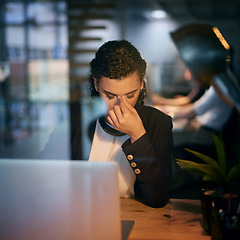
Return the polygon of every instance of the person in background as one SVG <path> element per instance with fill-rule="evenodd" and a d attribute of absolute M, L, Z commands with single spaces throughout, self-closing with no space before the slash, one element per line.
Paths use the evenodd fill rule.
<path fill-rule="evenodd" d="M 90 64 L 91 72 L 90 83 L 92 96 L 98 95 L 106 105 L 108 110 L 105 115 L 101 117 L 94 123 L 91 131 L 93 139 L 89 161 L 113 161 L 117 163 L 119 167 L 119 189 L 120 197 L 134 197 L 150 207 L 162 207 L 166 205 L 168 201 L 171 187 L 171 160 L 173 143 L 172 132 L 172 122 L 171 117 L 156 109 L 143 104 L 143 100 L 146 94 L 145 77 L 147 64 L 138 51 L 131 43 L 125 40 L 119 41 L 110 41 L 103 44 L 96 53 L 95 57 Z"/>
<path fill-rule="evenodd" d="M 153 105 L 165 105 L 176 106 L 180 106 L 195 102 L 196 101 L 203 95 L 206 89 L 203 87 L 199 81 L 196 81 L 195 80 L 193 89 L 185 96 L 181 95 L 177 95 L 172 98 L 166 98 L 162 96 L 159 94 L 152 94 L 151 97 L 151 101 Z M 192 75 L 191 73 L 187 68 L 184 73 L 184 79 L 187 81 L 191 81 L 192 79 Z"/>
<path fill-rule="evenodd" d="M 204 146 L 211 145 L 215 144 L 213 142 L 212 135 L 215 134 L 219 135 L 224 128 L 231 116 L 233 108 L 223 101 L 213 86 L 211 86 L 200 99 L 193 103 L 189 104 L 185 106 L 180 106 L 174 110 L 173 115 L 174 113 L 173 119 L 175 120 L 183 118 L 186 118 L 190 120 L 189 123 L 190 124 L 189 128 L 193 131 L 193 135 L 190 141 L 190 144 L 200 145 Z M 165 106 L 165 111 L 173 110 Z"/>
<path fill-rule="evenodd" d="M 196 189 L 204 187 L 204 183 L 202 182 L 200 177 L 195 176 L 179 168 L 176 164 L 175 159 L 179 159 L 192 160 L 197 162 L 202 161 L 198 158 L 184 149 L 187 148 L 204 154 L 217 160 L 217 154 L 212 136 L 215 135 L 221 136 L 223 130 L 230 119 L 233 111 L 233 108 L 223 101 L 216 91 L 214 87 L 210 86 L 198 101 L 182 106 L 175 107 L 172 110 L 172 106 L 164 106 L 164 111 L 173 113 L 173 120 L 176 121 L 179 119 L 188 119 L 187 134 L 188 137 L 181 144 L 174 146 L 173 153 L 173 172 L 172 197 L 182 196 L 184 191 L 188 195 L 188 190 L 193 192 L 193 189 Z"/>

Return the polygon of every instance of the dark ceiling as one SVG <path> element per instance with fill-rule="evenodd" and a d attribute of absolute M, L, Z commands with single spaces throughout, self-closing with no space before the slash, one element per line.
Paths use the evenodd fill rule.
<path fill-rule="evenodd" d="M 163 9 L 172 17 L 178 19 L 187 19 L 192 18 L 200 20 L 204 19 L 205 20 L 215 20 L 220 21 L 218 20 L 231 21 L 240 20 L 240 0 L 153 0 L 152 3 L 158 7 Z"/>

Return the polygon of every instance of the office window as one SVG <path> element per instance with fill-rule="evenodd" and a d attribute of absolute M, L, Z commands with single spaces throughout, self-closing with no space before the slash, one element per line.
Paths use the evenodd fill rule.
<path fill-rule="evenodd" d="M 54 47 L 56 43 L 55 36 L 55 26 L 49 25 L 45 25 L 36 27 L 32 26 L 31 25 L 28 29 L 28 46 L 30 53 L 35 50 L 36 54 L 38 53 L 40 54 L 35 56 L 32 54 L 30 55 L 33 55 L 28 57 L 32 58 L 30 57 L 37 58 L 53 58 L 52 54 Z"/>
<path fill-rule="evenodd" d="M 26 57 L 25 54 L 25 39 L 24 26 L 20 25 L 8 25 L 5 30 L 6 38 L 5 37 L 8 51 L 8 60 L 11 61 L 24 61 Z"/>
<path fill-rule="evenodd" d="M 40 24 L 44 24 L 49 23 L 47 24 L 54 23 L 56 20 L 56 10 L 54 7 L 54 3 L 48 2 L 31 2 L 28 4 L 27 11 L 27 19 L 30 23 L 38 25 Z"/>
<path fill-rule="evenodd" d="M 68 69 L 67 48 L 68 44 L 67 27 L 66 5 L 65 1 L 35 1 L 12 0 L 8 1 L 0 2 L 0 63 L 8 65 L 9 73 L 7 78 L 2 79 L 0 73 L 0 157 L 21 158 L 21 156 L 28 156 L 35 157 L 37 151 L 41 149 L 47 139 L 48 135 L 59 122 L 67 118 L 68 113 L 66 100 L 68 102 Z M 23 144 L 30 150 L 21 154 L 19 151 L 16 156 L 8 149 L 14 142 L 18 142 L 19 146 Z M 41 134 L 36 137 L 38 140 L 37 145 L 27 147 L 33 143 L 27 140 L 34 133 L 41 130 Z M 1 70 L 2 75 L 5 71 Z"/>
<path fill-rule="evenodd" d="M 66 2 L 62 1 L 61 1 L 57 3 L 57 11 L 58 15 L 57 18 L 58 16 L 58 21 L 61 23 L 66 23 L 67 21 L 66 8 L 67 10 Z"/>
<path fill-rule="evenodd" d="M 23 24 L 25 19 L 24 12 L 24 4 L 20 2 L 7 2 L 9 3 L 5 3 L 4 10 L 4 20 L 6 24 Z"/>

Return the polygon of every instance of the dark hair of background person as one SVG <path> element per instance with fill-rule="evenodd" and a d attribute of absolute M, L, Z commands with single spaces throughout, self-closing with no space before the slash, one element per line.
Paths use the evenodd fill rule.
<path fill-rule="evenodd" d="M 146 86 L 145 77 L 147 65 L 146 61 L 142 58 L 139 52 L 131 43 L 126 40 L 115 40 L 113 41 L 109 41 L 103 44 L 96 53 L 94 59 L 90 63 L 90 67 L 91 73 L 89 81 L 90 81 L 90 88 L 91 96 L 99 96 L 99 94 L 96 90 L 94 86 L 94 81 L 93 77 L 99 81 L 101 77 L 106 77 L 112 79 L 122 79 L 127 77 L 137 71 L 140 78 L 140 82 L 143 83 L 143 88 L 139 94 L 138 103 L 143 104 L 143 101 L 147 94 L 146 90 Z"/>

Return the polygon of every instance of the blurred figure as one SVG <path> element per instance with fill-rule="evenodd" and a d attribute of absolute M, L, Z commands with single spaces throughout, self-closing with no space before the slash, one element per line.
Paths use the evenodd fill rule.
<path fill-rule="evenodd" d="M 175 120 L 185 118 L 189 120 L 188 130 L 191 130 L 193 133 L 192 137 L 189 142 L 190 145 L 196 144 L 204 146 L 209 146 L 213 145 L 212 134 L 220 134 L 226 124 L 230 118 L 233 110 L 233 108 L 223 101 L 216 91 L 212 85 L 210 87 L 200 99 L 193 103 L 182 106 L 175 107 L 174 109 L 170 106 L 164 106 L 163 109 L 166 112 L 173 112 L 173 119 Z"/>
<path fill-rule="evenodd" d="M 176 95 L 172 98 L 167 98 L 163 97 L 159 94 L 154 94 L 151 96 L 151 100 L 153 105 L 163 105 L 180 106 L 195 102 L 197 100 L 204 94 L 205 90 L 205 89 L 201 84 L 199 81 L 194 80 L 195 82 L 195 84 L 193 88 L 186 96 L 180 95 Z M 192 80 L 192 76 L 191 72 L 187 69 L 186 69 L 184 74 L 184 78 L 186 81 L 190 81 Z"/>
<path fill-rule="evenodd" d="M 170 99 L 165 101 L 168 105 L 168 106 L 160 104 L 159 108 L 166 113 L 171 113 L 173 120 L 184 119 L 189 120 L 188 128 L 193 133 L 189 139 L 186 147 L 196 150 L 209 155 L 213 155 L 215 153 L 215 149 L 212 137 L 213 134 L 220 134 L 231 117 L 233 110 L 233 104 L 229 104 L 220 93 L 222 91 L 219 91 L 221 83 L 228 83 L 232 81 L 228 74 L 231 67 L 231 60 L 232 58 L 230 46 L 220 32 L 219 29 L 208 24 L 194 23 L 182 26 L 170 34 L 179 52 L 181 58 L 193 76 L 199 84 L 207 90 L 205 92 L 198 100 L 194 102 L 189 98 L 181 103 L 176 104 Z M 223 91 L 227 92 L 226 87 Z M 217 75 L 219 79 L 215 79 Z"/>
<path fill-rule="evenodd" d="M 187 148 L 207 155 L 217 160 L 217 155 L 214 143 L 212 138 L 213 134 L 220 135 L 229 121 L 233 112 L 233 108 L 223 101 L 216 91 L 214 87 L 210 85 L 210 87 L 201 98 L 194 103 L 192 103 L 182 106 L 177 107 L 173 110 L 171 106 L 165 106 L 164 109 L 165 112 L 169 111 L 174 113 L 173 121 L 176 121 L 183 118 L 188 119 L 189 123 L 187 127 L 188 134 L 192 134 L 188 135 L 187 142 L 183 141 L 181 145 L 174 146 L 173 155 L 173 180 L 172 195 L 176 197 L 181 193 L 184 188 L 186 192 L 188 188 L 190 192 L 194 189 L 199 189 L 203 187 L 205 183 L 203 183 L 200 177 L 191 174 L 179 168 L 174 159 L 180 159 L 193 160 L 197 162 L 202 161 L 195 156 L 184 149 Z"/>
<path fill-rule="evenodd" d="M 216 159 L 217 154 L 212 136 L 222 134 L 227 124 L 230 120 L 233 112 L 233 101 L 226 101 L 225 96 L 227 92 L 228 99 L 232 100 L 231 96 L 237 99 L 237 94 L 232 94 L 233 90 L 232 86 L 228 87 L 232 80 L 228 73 L 230 70 L 232 56 L 231 55 L 230 46 L 217 28 L 207 24 L 197 23 L 184 25 L 170 34 L 176 46 L 180 56 L 197 81 L 201 82 L 201 85 L 208 89 L 197 101 L 183 105 L 173 106 L 160 105 L 158 108 L 166 113 L 171 113 L 174 121 L 181 119 L 187 119 L 188 123 L 187 130 L 190 130 L 185 138 L 186 141 L 174 146 L 173 165 L 173 194 L 183 192 L 182 190 L 186 191 L 186 187 L 193 186 L 196 190 L 196 183 L 198 187 L 203 187 L 203 182 L 195 176 L 182 171 L 175 163 L 175 158 L 193 160 L 197 162 L 201 160 L 186 151 L 185 148 L 197 151 Z M 168 105 L 174 105 L 170 101 Z"/>

